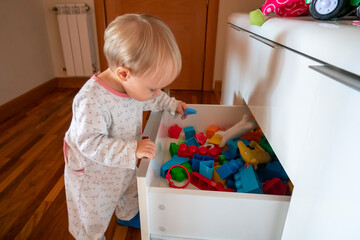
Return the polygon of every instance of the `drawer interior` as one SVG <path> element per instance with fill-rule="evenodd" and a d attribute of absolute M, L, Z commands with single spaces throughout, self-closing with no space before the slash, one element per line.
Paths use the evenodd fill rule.
<path fill-rule="evenodd" d="M 158 150 L 156 159 L 151 160 L 147 176 L 149 183 L 149 211 L 150 233 L 155 234 L 204 239 L 239 239 L 239 237 L 246 239 L 269 239 L 269 235 L 274 239 L 280 238 L 285 221 L 291 197 L 265 194 L 253 194 L 233 192 L 207 191 L 199 189 L 191 184 L 184 189 L 176 189 L 169 187 L 168 181 L 160 176 L 160 167 L 171 158 L 169 150 L 170 143 L 179 141 L 168 137 L 168 128 L 175 124 L 181 127 L 193 126 L 197 132 L 205 132 L 210 125 L 215 125 L 223 129 L 228 129 L 240 120 L 244 114 L 252 115 L 250 110 L 245 106 L 203 105 L 192 105 L 187 106 L 197 110 L 197 114 L 188 116 L 185 120 L 165 112 L 162 115 L 157 132 L 156 142 Z M 219 219 L 230 222 L 222 227 L 223 231 L 219 231 Z M 186 180 L 181 183 L 171 180 L 178 185 L 183 185 Z M 262 226 L 262 231 L 258 231 L 256 226 Z"/>
<path fill-rule="evenodd" d="M 156 159 L 152 160 L 151 163 L 153 174 L 151 181 L 150 187 L 170 188 L 167 180 L 160 176 L 160 167 L 166 162 L 171 159 L 169 148 L 171 143 L 177 143 L 181 139 L 185 138 L 182 131 L 178 139 L 170 138 L 168 135 L 168 129 L 175 124 L 176 124 L 182 128 L 190 126 L 193 126 L 197 134 L 201 132 L 206 133 L 207 128 L 212 125 L 218 126 L 221 129 L 227 129 L 229 128 L 241 120 L 244 114 L 251 115 L 249 108 L 245 106 L 236 106 L 214 105 L 188 105 L 193 109 L 197 110 L 197 114 L 189 115 L 184 121 L 180 117 L 176 117 L 164 111 L 161 119 L 157 133 L 156 142 L 158 149 Z M 186 188 L 201 191 L 190 183 Z M 176 185 L 181 186 L 185 184 L 186 180 L 181 183 L 177 183 L 176 181 L 172 180 Z"/>

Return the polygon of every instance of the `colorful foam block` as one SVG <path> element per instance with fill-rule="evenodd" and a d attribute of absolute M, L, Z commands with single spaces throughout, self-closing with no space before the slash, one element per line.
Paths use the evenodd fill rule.
<path fill-rule="evenodd" d="M 175 181 L 182 182 L 186 177 L 187 179 L 188 175 L 184 169 L 180 167 L 175 167 L 171 169 L 170 172 L 172 179 L 177 180 Z M 181 165 L 185 167 L 186 167 L 190 174 L 192 173 L 191 165 L 188 161 Z"/>
<path fill-rule="evenodd" d="M 266 194 L 281 195 L 286 195 L 287 187 L 287 183 L 281 182 L 280 178 L 274 178 L 270 180 L 266 180 L 262 188 L 264 193 Z"/>
<path fill-rule="evenodd" d="M 224 185 L 226 184 L 226 179 L 221 179 L 221 178 L 217 172 L 216 170 L 221 167 L 220 165 L 216 165 L 215 167 L 214 165 L 213 172 L 213 181 L 220 183 Z"/>
<path fill-rule="evenodd" d="M 204 155 L 194 154 L 193 158 L 191 159 L 192 165 L 192 169 L 195 171 L 199 172 L 200 166 L 200 162 L 202 161 L 206 161 L 213 160 L 214 162 L 215 158 L 213 157 Z"/>
<path fill-rule="evenodd" d="M 216 126 L 213 126 L 213 125 L 209 127 L 206 132 L 206 136 L 209 138 L 210 138 L 220 129 Z"/>
<path fill-rule="evenodd" d="M 184 128 L 185 138 L 187 140 L 193 137 L 195 137 L 193 136 L 197 133 L 196 132 L 193 126 L 189 126 Z"/>
<path fill-rule="evenodd" d="M 222 136 L 218 135 L 219 134 L 214 134 L 209 140 L 208 142 L 213 144 L 220 145 L 220 144 L 222 140 Z"/>
<path fill-rule="evenodd" d="M 200 146 L 195 137 L 192 137 L 184 141 L 184 145 L 185 144 L 188 146 L 195 145 L 197 148 L 200 147 Z"/>
<path fill-rule="evenodd" d="M 221 183 L 217 183 L 203 176 L 199 173 L 194 171 L 194 172 L 191 173 L 191 183 L 195 186 L 202 190 L 216 191 L 220 191 L 233 192 L 233 190 L 231 189 L 225 189 L 223 185 Z"/>
<path fill-rule="evenodd" d="M 179 155 L 174 155 L 172 158 L 161 166 L 160 171 L 161 177 L 165 178 L 166 174 L 168 170 L 171 166 L 179 164 L 180 165 L 184 163 L 189 161 L 189 159 L 187 158 L 177 156 Z"/>
<path fill-rule="evenodd" d="M 179 145 L 178 145 L 175 143 L 170 143 L 169 151 L 171 156 L 172 157 L 178 153 Z"/>
<path fill-rule="evenodd" d="M 196 136 L 194 136 L 200 145 L 202 145 L 206 142 L 207 138 L 204 134 L 205 133 L 201 132 L 197 134 L 194 135 Z"/>
<path fill-rule="evenodd" d="M 240 154 L 240 153 L 238 149 L 237 142 L 236 140 L 230 140 L 227 142 L 228 148 L 228 150 L 227 151 L 222 153 L 227 159 L 233 159 L 241 155 Z"/>
<path fill-rule="evenodd" d="M 236 159 L 238 160 L 232 160 L 228 162 L 223 164 L 220 168 L 217 169 L 217 172 L 221 178 L 221 179 L 225 179 L 231 175 L 232 174 L 236 173 L 240 168 L 244 166 L 245 163 L 240 159 Z"/>
<path fill-rule="evenodd" d="M 206 161 L 201 161 L 199 164 L 199 173 L 209 179 L 212 179 L 213 173 L 214 164 L 214 160 L 208 160 Z"/>
<path fill-rule="evenodd" d="M 195 110 L 190 108 L 186 108 L 184 112 L 184 115 L 188 115 L 195 114 L 198 112 Z"/>
<path fill-rule="evenodd" d="M 170 138 L 176 138 L 176 140 L 179 136 L 182 129 L 183 128 L 181 128 L 176 124 L 172 126 L 171 126 L 168 131 L 168 134 Z"/>
<path fill-rule="evenodd" d="M 261 184 L 256 173 L 253 168 L 250 164 L 249 167 L 246 167 L 240 168 L 238 173 L 234 174 L 235 184 L 237 191 L 237 192 L 250 193 L 256 193 L 263 194 L 263 191 L 261 187 Z"/>

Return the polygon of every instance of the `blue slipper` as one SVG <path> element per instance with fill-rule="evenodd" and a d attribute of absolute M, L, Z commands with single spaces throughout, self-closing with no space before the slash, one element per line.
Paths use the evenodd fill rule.
<path fill-rule="evenodd" d="M 126 221 L 127 220 L 122 220 L 117 218 L 117 223 L 122 226 L 127 226 L 140 229 L 140 218 L 139 213 L 138 211 L 137 215 L 130 220 Z"/>

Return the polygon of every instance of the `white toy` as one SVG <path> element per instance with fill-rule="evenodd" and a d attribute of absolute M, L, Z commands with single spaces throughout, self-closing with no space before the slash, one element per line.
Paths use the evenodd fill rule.
<path fill-rule="evenodd" d="M 255 128 L 257 125 L 256 121 L 251 119 L 248 115 L 245 114 L 240 122 L 237 123 L 233 126 L 225 131 L 219 131 L 214 134 L 219 135 L 223 138 L 222 139 L 221 142 L 219 146 L 222 147 L 224 147 L 228 141 L 228 140 L 238 138 L 244 134 Z"/>

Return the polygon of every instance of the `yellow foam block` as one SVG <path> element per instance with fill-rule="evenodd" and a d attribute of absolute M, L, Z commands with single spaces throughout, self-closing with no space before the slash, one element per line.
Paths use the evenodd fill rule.
<path fill-rule="evenodd" d="M 208 143 L 217 144 L 215 145 L 220 145 L 220 144 L 222 140 L 222 136 L 218 135 L 219 134 L 214 134 L 210 139 L 208 142 Z"/>

